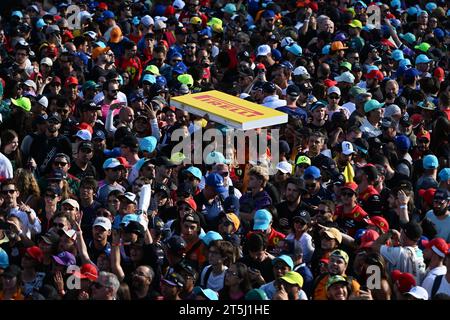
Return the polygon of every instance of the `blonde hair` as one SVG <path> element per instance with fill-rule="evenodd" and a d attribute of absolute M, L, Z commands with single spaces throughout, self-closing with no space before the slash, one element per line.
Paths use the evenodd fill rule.
<path fill-rule="evenodd" d="M 259 179 L 263 180 L 263 185 L 265 185 L 269 180 L 269 174 L 268 169 L 262 166 L 255 166 L 250 169 L 249 174 L 250 175 L 256 176 Z"/>
<path fill-rule="evenodd" d="M 25 169 L 21 168 L 19 168 L 16 172 L 15 183 L 20 193 L 23 197 L 27 197 L 30 195 L 32 195 L 37 198 L 40 198 L 40 194 L 41 194 L 39 186 L 35 177 L 31 172 Z"/>

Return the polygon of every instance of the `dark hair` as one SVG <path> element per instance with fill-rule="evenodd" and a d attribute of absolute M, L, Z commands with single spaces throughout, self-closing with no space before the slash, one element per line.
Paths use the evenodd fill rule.
<path fill-rule="evenodd" d="M 249 237 L 246 243 L 246 248 L 248 252 L 255 252 L 265 250 L 267 247 L 267 237 L 264 235 L 260 233 L 254 233 L 249 236 Z"/>
<path fill-rule="evenodd" d="M 223 240 L 216 240 L 212 241 L 209 247 L 210 250 L 212 247 L 216 247 L 219 251 L 220 255 L 224 258 L 224 264 L 228 267 L 234 262 L 236 258 L 235 255 L 235 250 L 233 245 L 231 242 Z"/>
<path fill-rule="evenodd" d="M 15 138 L 19 139 L 19 137 L 17 133 L 13 130 L 5 130 L 1 135 L 1 150 L 4 155 L 9 159 L 14 161 L 15 163 L 15 168 L 21 168 L 22 166 L 22 157 L 20 149 L 18 145 L 17 149 L 10 154 L 9 155 L 5 153 L 5 146 L 11 143 Z"/>
<path fill-rule="evenodd" d="M 87 187 L 91 187 L 96 193 L 98 186 L 98 184 L 96 179 L 92 177 L 86 177 L 82 179 L 80 183 L 80 187 L 78 188 Z"/>

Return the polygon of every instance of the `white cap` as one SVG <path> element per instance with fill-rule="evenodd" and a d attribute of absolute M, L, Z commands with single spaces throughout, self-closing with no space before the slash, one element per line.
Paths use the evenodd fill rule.
<path fill-rule="evenodd" d="M 185 6 L 185 2 L 181 0 L 175 0 L 173 3 L 173 7 L 176 9 L 183 9 Z"/>
<path fill-rule="evenodd" d="M 343 141 L 341 145 L 342 147 L 342 153 L 345 155 L 349 155 L 354 153 L 355 152 L 352 143 L 348 141 Z"/>
<path fill-rule="evenodd" d="M 248 98 L 249 97 L 251 96 L 247 93 L 241 93 L 239 97 L 239 98 L 244 99 Z"/>
<path fill-rule="evenodd" d="M 285 161 L 281 161 L 276 165 L 276 169 L 280 171 L 285 174 L 288 173 L 292 173 L 292 166 L 289 162 Z"/>
<path fill-rule="evenodd" d="M 308 75 L 309 77 L 309 74 L 307 70 L 304 66 L 300 66 L 296 68 L 295 68 L 293 72 L 293 75 L 295 76 Z"/>
<path fill-rule="evenodd" d="M 72 199 L 66 199 L 66 200 L 62 202 L 62 206 L 64 204 L 68 204 L 72 206 L 72 207 L 77 209 L 78 211 L 80 208 L 79 204 L 76 200 Z"/>
<path fill-rule="evenodd" d="M 333 87 L 328 88 L 327 93 L 327 95 L 332 95 L 330 94 L 336 93 L 340 96 L 341 96 L 341 92 L 339 88 L 335 86 L 331 86 Z"/>
<path fill-rule="evenodd" d="M 295 43 L 295 41 L 290 37 L 286 37 L 282 39 L 281 43 L 281 47 L 283 48 L 287 46 L 289 46 Z"/>
<path fill-rule="evenodd" d="M 257 52 L 257 56 L 266 56 L 271 53 L 271 49 L 269 45 L 262 45 L 258 47 Z"/>
<path fill-rule="evenodd" d="M 387 117 L 392 117 L 394 115 L 401 115 L 401 110 L 399 106 L 394 104 L 392 104 L 386 107 L 385 106 L 384 115 L 382 116 Z"/>
<path fill-rule="evenodd" d="M 37 87 L 35 82 L 31 80 L 26 80 L 24 83 L 24 85 L 31 87 L 35 90 L 33 91 L 37 91 Z"/>
<path fill-rule="evenodd" d="M 91 141 L 92 137 L 91 133 L 87 130 L 79 130 L 76 134 L 75 136 L 85 141 Z"/>
<path fill-rule="evenodd" d="M 46 96 L 42 96 L 39 100 L 37 100 L 38 103 L 45 108 L 49 107 L 48 106 L 48 100 Z"/>
<path fill-rule="evenodd" d="M 98 226 L 99 226 L 103 227 L 106 231 L 110 231 L 112 227 L 111 220 L 105 217 L 97 217 L 94 222 L 93 227 Z"/>
<path fill-rule="evenodd" d="M 148 15 L 146 15 L 141 18 L 141 24 L 142 24 L 147 27 L 150 27 L 150 25 L 154 25 L 154 21 L 152 17 Z"/>
<path fill-rule="evenodd" d="M 126 193 L 118 197 L 121 198 L 125 198 L 129 201 L 134 203 L 137 204 L 136 198 L 136 194 L 135 194 L 131 192 L 126 192 Z"/>
<path fill-rule="evenodd" d="M 154 29 L 156 31 L 163 29 L 167 27 L 166 23 L 161 19 L 156 21 L 155 20 Z"/>
<path fill-rule="evenodd" d="M 53 61 L 50 58 L 46 57 L 42 59 L 41 58 L 40 64 L 44 64 L 50 67 L 54 66 L 53 65 Z"/>
<path fill-rule="evenodd" d="M 413 287 L 406 293 L 420 300 L 428 300 L 429 298 L 428 292 L 424 288 L 419 286 L 414 286 L 416 287 Z"/>
<path fill-rule="evenodd" d="M 76 232 L 76 231 L 72 229 L 68 230 L 63 229 L 64 234 L 68 236 L 70 239 L 75 240 L 76 240 L 77 237 Z"/>

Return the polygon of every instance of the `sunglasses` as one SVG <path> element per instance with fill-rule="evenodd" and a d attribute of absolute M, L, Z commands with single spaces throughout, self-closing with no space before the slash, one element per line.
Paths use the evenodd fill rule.
<path fill-rule="evenodd" d="M 117 89 L 113 90 L 110 90 L 110 93 L 117 93 L 120 91 Z"/>
<path fill-rule="evenodd" d="M 67 165 L 69 163 L 65 162 L 59 162 L 56 161 L 52 163 L 56 166 L 62 166 L 63 167 Z"/>
<path fill-rule="evenodd" d="M 311 189 L 316 187 L 316 183 L 308 183 L 310 184 L 305 184 L 306 189 L 307 188 L 311 188 Z"/>
<path fill-rule="evenodd" d="M 354 193 L 350 192 L 345 192 L 340 194 L 342 195 L 340 196 L 349 197 L 353 197 Z"/>
<path fill-rule="evenodd" d="M 2 194 L 14 194 L 14 192 L 16 192 L 15 188 L 14 190 L 2 190 Z"/>
<path fill-rule="evenodd" d="M 330 95 L 329 98 L 335 100 L 340 98 L 340 96 L 336 95 Z"/>
<path fill-rule="evenodd" d="M 45 197 L 53 199 L 54 199 L 58 196 L 55 194 L 45 194 Z"/>
<path fill-rule="evenodd" d="M 87 149 L 83 148 L 79 150 L 82 152 L 88 154 L 92 153 L 94 151 L 91 149 Z"/>

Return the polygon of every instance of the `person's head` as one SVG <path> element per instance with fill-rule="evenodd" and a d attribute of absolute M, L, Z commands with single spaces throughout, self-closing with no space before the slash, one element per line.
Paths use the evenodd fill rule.
<path fill-rule="evenodd" d="M 193 212 L 195 213 L 189 213 L 185 215 L 184 216 L 181 221 L 181 234 L 184 239 L 188 242 L 190 242 L 198 238 L 201 228 L 200 222 L 200 218 L 197 213 Z"/>
<path fill-rule="evenodd" d="M 321 170 L 318 168 L 314 166 L 309 166 L 305 171 L 303 176 L 305 181 L 305 187 L 306 191 L 310 194 L 315 194 L 320 190 L 321 186 Z"/>
<path fill-rule="evenodd" d="M 235 253 L 235 249 L 231 242 L 222 240 L 213 240 L 210 244 L 208 251 L 208 263 L 214 266 L 221 265 L 229 266 L 230 264 L 234 262 L 235 258 L 234 253 Z"/>
<path fill-rule="evenodd" d="M 273 271 L 275 279 L 278 279 L 285 275 L 289 271 L 293 270 L 294 266 L 294 265 L 293 261 L 291 257 L 287 255 L 281 255 L 276 258 L 272 260 Z"/>
<path fill-rule="evenodd" d="M 225 286 L 230 287 L 238 285 L 240 290 L 245 293 L 251 289 L 251 285 L 247 265 L 241 262 L 237 262 L 230 265 L 226 272 L 224 282 Z"/>
<path fill-rule="evenodd" d="M 288 271 L 288 272 L 283 275 L 283 276 L 279 278 L 277 286 L 279 285 L 283 285 L 288 295 L 289 300 L 297 300 L 301 289 L 302 289 L 304 281 L 303 277 L 298 272 L 292 271 Z"/>
<path fill-rule="evenodd" d="M 126 192 L 125 194 L 118 196 L 119 201 L 120 199 L 119 213 L 122 214 L 131 214 L 135 212 L 137 207 L 136 195 L 130 192 Z"/>
<path fill-rule="evenodd" d="M 103 168 L 105 172 L 105 179 L 111 182 L 115 182 L 119 180 L 123 166 L 120 162 L 120 161 L 114 158 L 109 158 L 105 162 L 104 161 Z"/>
<path fill-rule="evenodd" d="M 435 215 L 439 217 L 445 215 L 448 211 L 450 199 L 450 194 L 448 190 L 446 189 L 437 189 L 434 195 L 433 202 L 433 211 Z"/>
<path fill-rule="evenodd" d="M 329 200 L 322 200 L 319 204 L 316 217 L 318 222 L 319 223 L 323 224 L 327 222 L 332 222 L 333 220 L 334 213 L 335 209 L 335 203 Z"/>
<path fill-rule="evenodd" d="M 330 228 L 325 230 L 321 233 L 321 248 L 322 250 L 330 252 L 338 248 L 342 241 L 342 235 L 340 231 L 338 229 L 334 228 Z"/>
<path fill-rule="evenodd" d="M 4 271 L 2 275 L 2 287 L 5 292 L 7 290 L 10 291 L 16 290 L 21 286 L 22 282 L 21 276 L 22 274 L 21 268 L 16 265 L 9 265 Z"/>
<path fill-rule="evenodd" d="M 185 281 L 183 277 L 178 273 L 174 272 L 172 272 L 162 279 L 161 284 L 161 292 L 164 298 L 164 300 L 176 300 L 180 299 L 179 295 L 183 290 L 185 285 Z"/>
<path fill-rule="evenodd" d="M 326 286 L 327 296 L 329 300 L 347 300 L 351 292 L 351 288 L 350 284 L 345 276 L 339 275 L 332 275 L 334 276 L 330 276 L 327 282 Z"/>
<path fill-rule="evenodd" d="M 113 190 L 108 194 L 107 201 L 107 208 L 111 213 L 116 214 L 120 209 L 120 204 L 121 202 L 119 198 L 124 193 L 120 190 Z"/>
<path fill-rule="evenodd" d="M 2 197 L 4 201 L 5 204 L 12 206 L 16 206 L 17 204 L 17 200 L 20 195 L 20 193 L 18 189 L 14 180 L 12 179 L 6 179 L 6 180 L 2 182 L 1 189 Z"/>
<path fill-rule="evenodd" d="M 44 199 L 44 202 L 46 206 L 56 207 L 56 206 L 61 200 L 62 191 L 61 188 L 53 186 L 48 186 L 45 190 L 43 195 Z"/>
<path fill-rule="evenodd" d="M 120 286 L 120 283 L 116 275 L 112 273 L 101 271 L 98 276 L 97 280 L 93 283 L 91 288 L 92 290 L 92 300 L 115 300 Z"/>
<path fill-rule="evenodd" d="M 313 153 L 317 154 L 321 152 L 325 142 L 325 137 L 322 133 L 318 132 L 317 132 L 315 133 L 314 133 L 309 137 L 308 144 L 309 151 L 313 152 Z"/>
<path fill-rule="evenodd" d="M 93 200 L 98 188 L 98 185 L 97 180 L 92 177 L 86 177 L 81 180 L 80 184 L 79 191 L 80 200 L 90 201 Z"/>
<path fill-rule="evenodd" d="M 92 237 L 94 241 L 99 243 L 106 244 L 108 236 L 112 235 L 111 234 L 111 229 L 112 227 L 111 220 L 106 217 L 97 217 L 94 221 L 92 229 Z"/>
<path fill-rule="evenodd" d="M 292 178 L 288 178 L 286 181 L 285 194 L 285 198 L 288 203 L 295 203 L 301 199 L 301 196 L 304 192 L 305 191 L 300 184 L 298 180 L 299 179 Z"/>
<path fill-rule="evenodd" d="M 349 260 L 349 256 L 348 255 L 345 251 L 341 250 L 338 249 L 331 252 L 329 259 L 329 263 L 328 268 L 329 273 L 333 275 L 345 275 L 345 272 L 347 268 Z"/>
<path fill-rule="evenodd" d="M 33 246 L 27 248 L 24 255 L 23 255 L 21 263 L 21 267 L 25 269 L 36 268 L 42 261 L 43 257 L 43 253 L 41 249 L 37 246 Z"/>
<path fill-rule="evenodd" d="M 53 170 L 62 170 L 66 175 L 70 167 L 70 160 L 69 156 L 63 153 L 57 153 L 53 159 L 52 158 L 51 165 Z"/>
<path fill-rule="evenodd" d="M 19 143 L 19 139 L 17 133 L 13 130 L 6 130 L 2 132 L 1 137 L 1 149 L 4 154 L 8 155 L 12 154 L 18 150 Z"/>
<path fill-rule="evenodd" d="M 415 246 L 418 240 L 419 240 L 423 233 L 422 227 L 417 223 L 413 221 L 411 221 L 402 226 L 400 238 L 400 244 L 403 246 Z"/>
<path fill-rule="evenodd" d="M 139 266 L 133 271 L 131 281 L 131 289 L 134 290 L 142 290 L 150 287 L 154 278 L 155 278 L 155 273 L 152 267 L 147 265 L 142 265 L 140 266 Z"/>
<path fill-rule="evenodd" d="M 252 191 L 256 190 L 260 191 L 259 190 L 265 187 L 269 179 L 269 177 L 267 169 L 261 166 L 256 166 L 252 168 L 251 168 L 249 172 L 249 181 L 248 186 Z"/>
<path fill-rule="evenodd" d="M 72 220 L 77 220 L 78 216 L 79 218 L 80 211 L 79 213 L 80 209 L 79 203 L 76 200 L 72 199 L 66 199 L 68 200 L 64 200 L 61 205 L 61 211 L 66 213 Z"/>
<path fill-rule="evenodd" d="M 341 187 L 340 196 L 341 194 L 341 199 L 344 205 L 350 206 L 354 206 L 356 204 L 357 198 L 357 191 L 358 185 L 354 182 L 348 182 Z"/>
<path fill-rule="evenodd" d="M 262 234 L 258 233 L 254 233 L 250 235 L 246 244 L 246 248 L 248 252 L 250 258 L 255 261 L 262 262 L 266 257 L 267 238 Z"/>
<path fill-rule="evenodd" d="M 224 234 L 229 235 L 234 233 L 237 232 L 240 226 L 240 221 L 238 216 L 234 213 L 227 213 L 223 212 L 219 214 L 219 219 L 218 232 L 223 235 Z"/>

